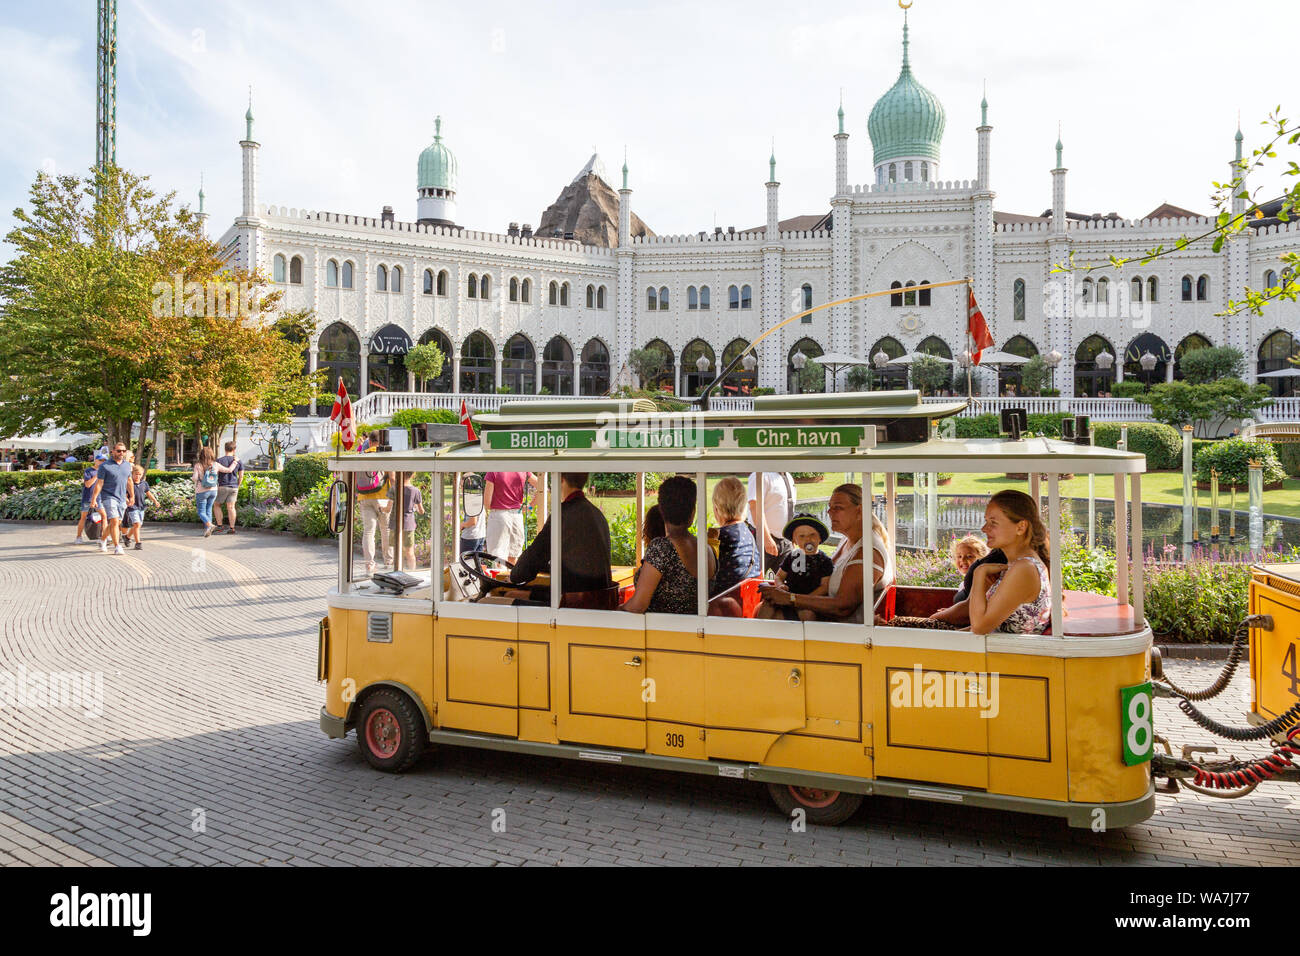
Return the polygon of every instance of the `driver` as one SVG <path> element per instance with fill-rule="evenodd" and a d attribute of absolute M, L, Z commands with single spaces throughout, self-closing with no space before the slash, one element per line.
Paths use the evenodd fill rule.
<path fill-rule="evenodd" d="M 562 554 L 561 587 L 563 593 L 606 591 L 614 586 L 611 570 L 611 543 L 607 521 L 601 510 L 587 499 L 583 491 L 588 477 L 587 473 L 562 473 L 560 477 Z M 539 574 L 550 572 L 551 550 L 551 528 L 549 519 L 510 571 L 510 581 L 515 584 L 525 584 Z M 549 601 L 548 588 L 534 588 L 532 600 Z"/>

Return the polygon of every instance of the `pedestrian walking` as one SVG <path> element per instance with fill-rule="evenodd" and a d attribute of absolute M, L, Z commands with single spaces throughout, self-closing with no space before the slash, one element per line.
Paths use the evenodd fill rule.
<path fill-rule="evenodd" d="M 413 474 L 408 474 L 402 497 L 401 515 L 403 536 L 404 569 L 410 570 L 416 567 L 415 548 L 416 516 L 425 514 L 421 490 L 412 483 Z M 397 507 L 393 507 L 390 511 L 390 540 L 396 540 Z M 395 567 L 392 549 L 386 552 L 389 565 Z"/>
<path fill-rule="evenodd" d="M 218 464 L 234 469 L 218 475 L 218 481 L 214 515 L 214 533 L 227 533 L 234 534 L 236 529 L 236 506 L 238 493 L 242 483 L 243 469 L 242 463 L 235 457 L 236 441 L 227 441 L 224 447 L 226 454 L 216 460 Z M 224 504 L 229 528 L 223 528 L 221 520 L 221 509 Z"/>
<path fill-rule="evenodd" d="M 362 548 L 367 576 L 375 572 L 375 557 L 374 536 L 377 528 L 381 538 L 381 559 L 387 557 L 390 550 L 390 536 L 388 516 L 392 503 L 388 496 L 390 477 L 388 473 L 381 471 L 359 472 L 357 479 L 357 496 L 362 522 Z M 366 435 L 360 448 L 361 454 L 377 452 L 378 443 L 372 435 Z"/>
<path fill-rule="evenodd" d="M 125 460 L 126 446 L 120 442 L 113 447 L 110 461 L 102 462 L 98 469 L 90 507 L 95 508 L 102 502 L 107 526 L 101 542 L 101 550 L 107 553 L 111 541 L 114 554 L 120 555 L 124 553 L 121 541 L 121 521 L 128 506 L 133 503 L 133 487 L 131 481 L 131 467 Z"/>
<path fill-rule="evenodd" d="M 134 502 L 127 510 L 124 520 L 126 527 L 125 535 L 129 543 L 133 541 L 135 550 L 142 550 L 140 534 L 143 523 L 146 505 L 151 502 L 156 506 L 160 503 L 150 488 L 144 468 L 137 464 L 132 467 L 132 478 Z"/>
<path fill-rule="evenodd" d="M 532 473 L 520 472 L 490 472 L 485 475 L 485 501 L 488 507 L 486 529 L 486 551 L 495 556 L 506 559 L 512 563 L 518 560 L 524 548 L 524 527 L 522 507 L 531 487 L 536 484 L 537 479 Z"/>
<path fill-rule="evenodd" d="M 213 509 L 217 493 L 218 475 L 234 470 L 232 466 L 221 465 L 217 463 L 213 452 L 209 447 L 205 446 L 200 449 L 195 463 L 192 477 L 194 485 L 196 505 L 199 521 L 205 525 L 204 538 L 213 534 Z"/>
<path fill-rule="evenodd" d="M 82 473 L 82 486 L 80 512 L 74 543 L 79 544 L 84 542 L 83 533 L 86 529 L 87 519 L 93 514 L 99 521 L 95 536 L 102 538 L 106 527 L 106 517 L 103 507 L 96 505 L 92 506 L 99 464 L 108 457 L 96 451 L 94 463 L 86 467 Z"/>

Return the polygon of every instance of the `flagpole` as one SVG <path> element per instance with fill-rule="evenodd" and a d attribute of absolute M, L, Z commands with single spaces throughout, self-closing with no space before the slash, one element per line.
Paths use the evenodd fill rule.
<path fill-rule="evenodd" d="M 967 308 L 968 318 L 966 326 L 966 350 L 967 358 L 966 371 L 968 390 L 968 401 L 973 402 L 973 368 L 974 364 L 973 347 L 973 342 L 970 331 L 970 303 L 972 295 L 971 279 L 967 276 L 966 285 L 968 296 Z"/>

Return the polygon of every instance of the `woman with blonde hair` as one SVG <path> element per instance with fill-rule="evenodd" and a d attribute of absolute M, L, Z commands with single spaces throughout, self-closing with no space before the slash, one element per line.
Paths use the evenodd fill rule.
<path fill-rule="evenodd" d="M 762 576 L 755 539 L 745 522 L 748 504 L 745 485 L 735 477 L 729 476 L 722 479 L 714 488 L 712 498 L 714 517 L 717 523 L 718 552 L 716 573 L 710 584 L 710 596 L 718 595 L 749 578 Z"/>
<path fill-rule="evenodd" d="M 217 462 L 213 450 L 205 445 L 200 449 L 193 467 L 192 479 L 195 491 L 196 507 L 199 519 L 205 526 L 204 538 L 213 534 L 213 508 L 217 493 L 217 473 L 231 473 L 241 466 L 239 459 L 234 459 L 229 467 Z"/>
<path fill-rule="evenodd" d="M 863 606 L 864 593 L 862 572 L 863 492 L 859 484 L 846 483 L 834 488 L 827 510 L 832 530 L 840 533 L 844 539 L 832 557 L 834 569 L 830 577 L 827 595 L 794 595 L 781 585 L 769 585 L 761 589 L 765 600 L 778 607 L 787 606 L 815 611 L 821 619 L 849 623 L 864 623 Z M 881 521 L 872 512 L 873 591 L 875 608 L 879 606 L 887 589 L 893 585 L 895 577 L 893 551 L 888 532 Z"/>

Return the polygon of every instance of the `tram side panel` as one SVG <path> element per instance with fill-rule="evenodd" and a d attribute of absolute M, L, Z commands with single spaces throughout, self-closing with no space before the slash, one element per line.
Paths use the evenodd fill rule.
<path fill-rule="evenodd" d="M 984 696 L 988 727 L 989 791 L 998 794 L 1059 801 L 1068 800 L 1065 661 L 1058 657 L 990 652 L 987 656 L 988 678 Z"/>
<path fill-rule="evenodd" d="M 383 683 L 403 686 L 415 696 L 426 713 L 432 715 L 434 706 L 433 679 L 433 645 L 431 639 L 431 618 L 430 614 L 331 608 L 331 676 L 327 693 L 327 711 L 340 716 L 373 685 Z M 339 680 L 333 679 L 337 663 Z"/>
<path fill-rule="evenodd" d="M 1141 652 L 1116 656 L 1065 658 L 1068 781 L 1070 802 L 1100 804 L 1134 800 L 1143 796 L 1150 787 L 1150 767 L 1146 762 L 1128 766 L 1124 763 L 1121 694 L 1122 689 L 1140 684 L 1149 679 L 1149 643 Z"/>
<path fill-rule="evenodd" d="M 1300 584 L 1265 567 L 1254 571 L 1250 587 L 1250 614 L 1269 614 L 1273 619 L 1273 629 L 1253 628 L 1250 635 L 1251 719 L 1256 722 L 1264 722 L 1276 718 L 1300 702 Z"/>

